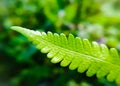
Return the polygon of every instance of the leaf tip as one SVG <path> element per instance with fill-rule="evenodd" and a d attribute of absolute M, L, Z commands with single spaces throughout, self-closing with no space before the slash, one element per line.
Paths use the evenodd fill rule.
<path fill-rule="evenodd" d="M 23 27 L 15 26 L 11 26 L 10 29 L 15 30 Z"/>

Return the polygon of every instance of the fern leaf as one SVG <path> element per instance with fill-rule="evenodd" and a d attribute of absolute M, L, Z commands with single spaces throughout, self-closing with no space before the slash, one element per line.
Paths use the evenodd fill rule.
<path fill-rule="evenodd" d="M 99 43 L 95 42 L 90 43 L 89 40 L 85 39 L 82 40 L 81 38 L 77 37 L 76 38 L 71 34 L 67 37 L 63 34 L 58 35 L 57 33 L 54 34 L 50 32 L 46 33 L 37 31 L 35 31 L 20 27 L 16 26 L 14 26 L 10 28 L 15 31 L 19 32 L 25 36 L 31 41 L 34 43 L 32 44 L 36 44 L 36 48 L 40 49 L 42 53 L 48 53 L 47 56 L 49 58 L 50 58 L 52 63 L 56 63 L 60 62 L 60 65 L 64 67 L 69 65 L 69 69 L 73 70 L 77 69 L 78 71 L 78 72 L 82 73 L 86 71 L 86 75 L 88 76 L 92 76 L 96 74 L 97 77 L 100 78 L 107 76 L 106 77 L 108 81 L 116 81 L 116 83 L 120 84 L 120 58 L 116 49 L 114 48 L 108 49 L 106 45 L 102 44 L 97 44 Z"/>

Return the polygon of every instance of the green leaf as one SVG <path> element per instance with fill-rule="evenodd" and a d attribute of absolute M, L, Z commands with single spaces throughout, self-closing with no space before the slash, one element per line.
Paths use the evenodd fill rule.
<path fill-rule="evenodd" d="M 49 58 L 50 58 L 52 63 L 56 63 L 60 62 L 60 65 L 64 67 L 67 66 L 69 66 L 69 69 L 73 70 L 76 69 L 78 70 L 78 72 L 82 73 L 86 71 L 86 75 L 88 76 L 92 76 L 96 74 L 96 75 L 98 78 L 102 78 L 106 76 L 107 80 L 110 81 L 116 81 L 116 83 L 120 84 L 120 58 L 116 49 L 114 48 L 108 49 L 106 45 L 102 44 L 97 44 L 99 43 L 95 42 L 90 43 L 89 40 L 85 39 L 83 39 L 83 40 L 78 37 L 75 38 L 72 34 L 69 34 L 69 35 L 67 38 L 63 33 L 59 35 L 56 33 L 54 34 L 50 32 L 47 33 L 43 32 L 35 31 L 20 27 L 16 26 L 12 26 L 11 29 L 21 33 L 22 34 L 28 38 L 29 40 L 33 42 L 33 44 L 36 44 L 36 48 L 40 49 L 42 53 L 48 53 L 47 56 Z"/>

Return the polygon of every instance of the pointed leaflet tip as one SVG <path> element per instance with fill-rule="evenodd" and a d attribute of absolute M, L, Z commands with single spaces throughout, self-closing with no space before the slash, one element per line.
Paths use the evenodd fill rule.
<path fill-rule="evenodd" d="M 13 27 L 9 28 L 13 30 L 21 33 L 22 32 L 26 29 L 25 28 L 18 26 L 11 26 Z"/>
<path fill-rule="evenodd" d="M 10 29 L 14 30 L 21 29 L 23 27 L 16 26 L 12 26 Z"/>
<path fill-rule="evenodd" d="M 24 28 L 19 26 L 12 26 L 10 29 L 11 29 L 20 33 L 24 35 L 28 34 L 28 33 L 25 32 L 29 32 L 29 34 L 30 34 L 30 32 L 33 33 L 35 32 L 26 28 Z M 29 36 L 30 36 L 30 35 Z"/>

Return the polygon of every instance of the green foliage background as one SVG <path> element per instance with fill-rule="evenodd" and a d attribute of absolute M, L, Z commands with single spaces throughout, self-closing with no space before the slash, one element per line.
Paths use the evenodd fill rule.
<path fill-rule="evenodd" d="M 96 75 L 91 78 L 85 76 L 87 75 L 83 74 L 77 73 L 77 71 L 72 71 L 67 68 L 62 68 L 57 64 L 53 64 L 48 60 L 50 59 L 46 59 L 46 55 L 39 52 L 35 47 L 35 46 L 28 42 L 28 41 L 25 37 L 20 34 L 10 30 L 9 28 L 13 25 L 21 26 L 27 28 L 29 28 L 33 30 L 45 31 L 46 32 L 48 31 L 60 33 L 65 33 L 67 36 L 70 32 L 71 33 L 82 38 L 86 38 L 90 40 L 91 41 L 97 41 L 98 43 L 102 43 L 106 44 L 109 48 L 114 47 L 120 51 L 120 0 L 0 0 L 0 86 L 117 86 L 114 82 L 112 83 L 109 82 L 104 79 L 96 79 Z"/>

